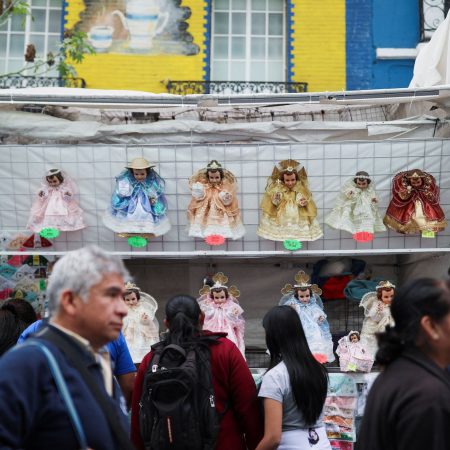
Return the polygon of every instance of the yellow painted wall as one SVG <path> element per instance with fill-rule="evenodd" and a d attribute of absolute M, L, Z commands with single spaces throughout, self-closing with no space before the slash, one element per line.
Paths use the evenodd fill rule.
<path fill-rule="evenodd" d="M 203 60 L 205 51 L 204 32 L 204 27 L 206 19 L 205 2 L 201 0 L 184 0 L 182 5 L 191 8 L 192 14 L 187 21 L 189 25 L 188 30 L 193 37 L 195 42 L 200 48 L 200 52 L 196 55 L 172 55 L 168 54 L 154 55 L 107 53 L 99 53 L 87 56 L 83 62 L 76 67 L 78 75 L 86 80 L 88 88 L 139 90 L 158 93 L 167 91 L 161 81 L 166 80 L 203 80 L 204 76 L 203 70 L 204 64 Z M 66 29 L 71 29 L 79 19 L 79 15 L 85 8 L 84 0 L 67 0 L 66 13 Z"/>
<path fill-rule="evenodd" d="M 293 0 L 293 81 L 308 83 L 308 92 L 342 90 L 346 89 L 346 64 L 345 41 L 346 29 L 345 6 L 345 0 Z"/>

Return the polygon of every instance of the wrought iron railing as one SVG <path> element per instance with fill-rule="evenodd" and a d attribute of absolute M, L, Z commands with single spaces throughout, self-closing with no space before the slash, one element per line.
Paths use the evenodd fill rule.
<path fill-rule="evenodd" d="M 67 87 L 86 88 L 86 81 L 82 78 L 72 78 L 64 79 L 56 77 L 34 76 L 0 76 L 0 89 L 17 88 L 40 87 Z"/>
<path fill-rule="evenodd" d="M 450 0 L 419 0 L 421 29 L 421 41 L 426 41 L 430 40 L 432 35 L 445 18 L 450 8 Z"/>
<path fill-rule="evenodd" d="M 282 93 L 296 93 L 307 92 L 307 83 L 303 82 L 258 82 L 236 81 L 194 81 L 184 80 L 176 81 L 170 80 L 164 83 L 168 92 L 174 94 L 180 95 L 199 94 L 214 94 L 221 95 L 240 94 L 273 93 L 277 94 Z"/>

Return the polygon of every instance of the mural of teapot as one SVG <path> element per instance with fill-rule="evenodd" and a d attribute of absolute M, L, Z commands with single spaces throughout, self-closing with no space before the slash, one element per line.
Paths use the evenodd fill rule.
<path fill-rule="evenodd" d="M 149 50 L 152 46 L 152 39 L 162 31 L 168 22 L 169 16 L 168 12 L 161 12 L 158 4 L 158 0 L 126 0 L 125 15 L 119 10 L 114 10 L 111 14 L 119 17 L 124 28 L 128 31 L 129 37 L 129 41 L 128 45 L 131 50 Z"/>

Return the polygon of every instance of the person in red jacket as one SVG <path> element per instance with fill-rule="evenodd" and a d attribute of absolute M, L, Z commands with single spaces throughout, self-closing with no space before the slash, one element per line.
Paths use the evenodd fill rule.
<path fill-rule="evenodd" d="M 262 420 L 259 409 L 254 381 L 243 357 L 236 345 L 225 337 L 227 333 L 220 333 L 224 335 L 210 345 L 212 379 L 217 411 L 220 413 L 226 411 L 220 420 L 220 429 L 215 450 L 254 450 L 263 436 Z M 166 318 L 163 322 L 169 331 L 165 338 L 165 345 L 176 344 L 182 347 L 200 340 L 212 332 L 201 331 L 204 317 L 197 302 L 192 296 L 176 296 L 169 300 L 165 308 Z M 132 402 L 131 435 L 132 440 L 137 449 L 143 450 L 144 446 L 139 427 L 139 403 L 141 398 L 144 378 L 153 355 L 151 351 L 144 358 L 139 367 L 134 386 Z"/>

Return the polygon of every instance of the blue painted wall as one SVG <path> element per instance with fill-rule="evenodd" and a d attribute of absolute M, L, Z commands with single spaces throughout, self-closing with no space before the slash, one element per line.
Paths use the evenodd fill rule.
<path fill-rule="evenodd" d="M 414 64 L 414 59 L 396 60 L 381 60 L 376 58 L 376 48 L 415 48 L 420 40 L 419 0 L 346 0 L 346 73 L 348 90 L 392 88 L 407 87 L 412 77 Z"/>

